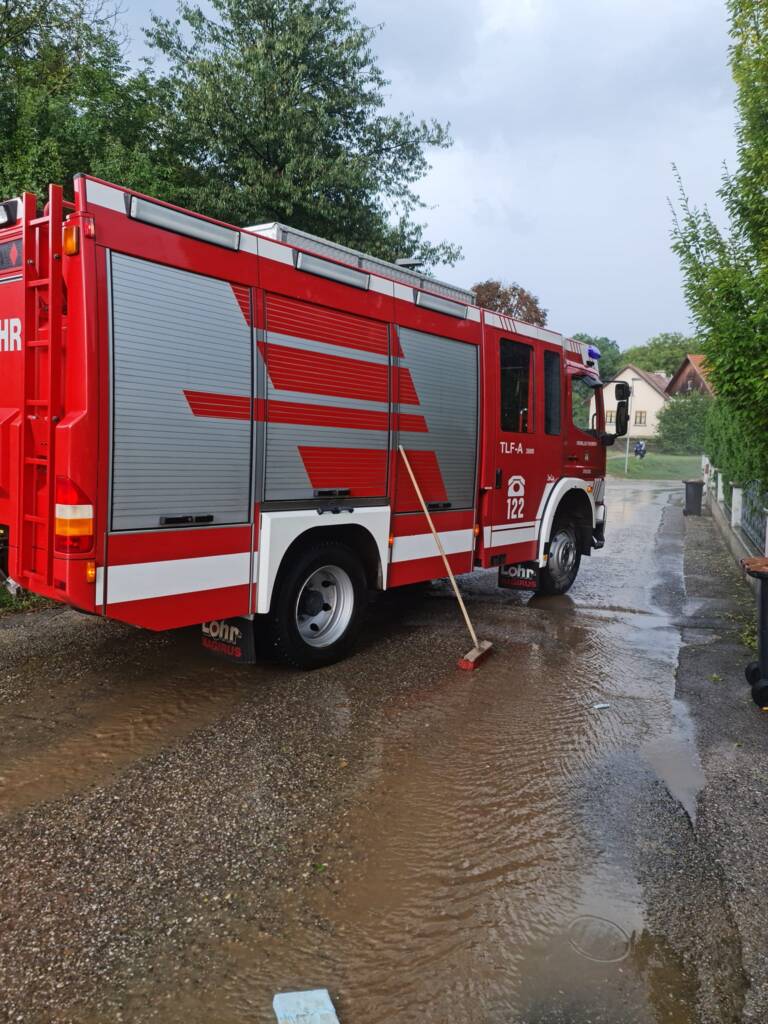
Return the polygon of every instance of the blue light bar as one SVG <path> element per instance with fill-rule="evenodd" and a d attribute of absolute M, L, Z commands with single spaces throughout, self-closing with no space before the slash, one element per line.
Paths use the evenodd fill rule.
<path fill-rule="evenodd" d="M 588 358 L 594 360 L 600 360 L 601 356 L 600 350 L 594 346 L 588 346 Z"/>

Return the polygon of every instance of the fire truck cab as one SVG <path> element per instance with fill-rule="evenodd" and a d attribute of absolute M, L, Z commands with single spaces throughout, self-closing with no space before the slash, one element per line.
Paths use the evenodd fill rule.
<path fill-rule="evenodd" d="M 475 306 L 472 293 L 278 224 L 236 228 L 82 174 L 68 203 L 54 184 L 43 209 L 32 194 L 0 204 L 0 571 L 16 585 L 88 612 L 156 631 L 202 623 L 204 645 L 240 658 L 257 630 L 277 657 L 302 668 L 332 663 L 350 650 L 371 592 L 444 576 L 443 564 L 398 450 L 403 445 L 455 574 L 498 566 L 501 584 L 563 594 L 576 578 L 581 557 L 604 544 L 605 449 L 616 437 L 606 433 L 596 351 L 573 339 Z M 618 433 L 626 430 L 626 395 L 619 395 Z"/>

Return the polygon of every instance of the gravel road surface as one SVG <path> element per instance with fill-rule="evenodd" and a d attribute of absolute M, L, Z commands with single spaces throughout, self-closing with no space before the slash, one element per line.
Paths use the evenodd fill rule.
<path fill-rule="evenodd" d="M 35 1024 L 269 1022 L 274 991 L 327 986 L 344 1024 L 552 1024 L 765 1021 L 768 1017 L 765 829 L 768 719 L 753 706 L 742 680 L 753 600 L 708 519 L 683 520 L 680 483 L 630 482 L 610 484 L 608 546 L 587 560 L 569 596 L 543 599 L 498 591 L 493 572 L 461 579 L 480 636 L 494 641 L 494 656 L 475 673 L 460 673 L 455 663 L 468 644 L 456 606 L 444 584 L 385 595 L 375 604 L 358 652 L 345 663 L 314 673 L 231 665 L 203 654 L 195 629 L 156 636 L 59 608 L 0 618 L 0 1019 Z"/>

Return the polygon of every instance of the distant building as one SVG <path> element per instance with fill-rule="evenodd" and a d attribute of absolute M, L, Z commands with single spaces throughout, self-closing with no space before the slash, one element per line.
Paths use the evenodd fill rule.
<path fill-rule="evenodd" d="M 689 393 L 696 390 L 702 394 L 713 395 L 713 389 L 709 381 L 704 355 L 687 354 L 668 384 L 666 390 L 667 395 L 671 396 Z"/>
<path fill-rule="evenodd" d="M 612 381 L 604 385 L 603 390 L 606 419 L 606 429 L 611 432 L 615 423 L 615 416 L 617 404 L 614 384 L 618 381 L 624 381 L 630 384 L 632 395 L 630 402 L 630 419 L 628 435 L 634 438 L 648 439 L 656 435 L 658 427 L 658 414 L 668 400 L 667 388 L 671 380 L 663 373 L 651 373 L 630 364 L 623 368 Z"/>

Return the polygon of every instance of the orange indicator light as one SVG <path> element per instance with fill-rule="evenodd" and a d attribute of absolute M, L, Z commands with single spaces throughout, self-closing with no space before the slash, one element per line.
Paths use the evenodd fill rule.
<path fill-rule="evenodd" d="M 64 254 L 68 256 L 73 256 L 78 254 L 80 241 L 79 234 L 79 228 L 74 225 L 67 224 L 63 227 L 62 244 Z"/>

